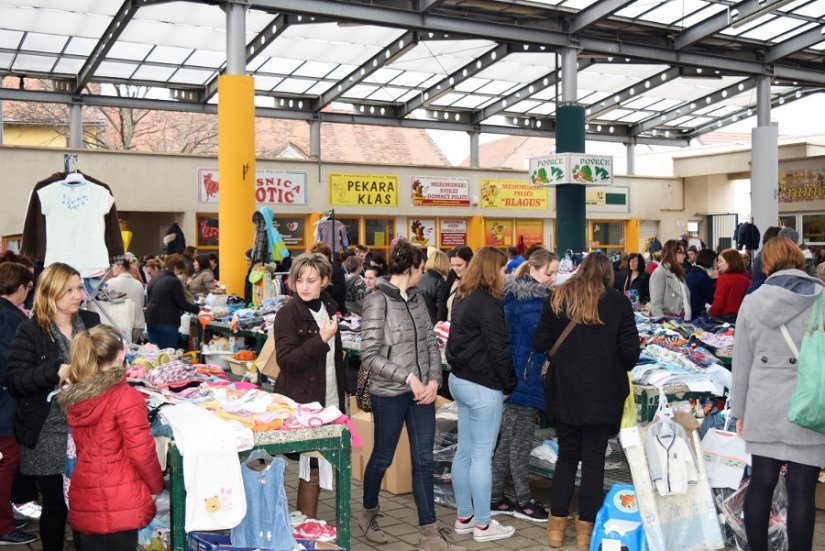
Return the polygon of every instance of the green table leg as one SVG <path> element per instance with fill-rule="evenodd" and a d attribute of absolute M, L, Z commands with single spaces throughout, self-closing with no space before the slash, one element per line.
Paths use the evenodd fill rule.
<path fill-rule="evenodd" d="M 340 449 L 321 451 L 322 455 L 336 468 L 335 478 L 336 494 L 337 528 L 337 541 L 339 546 L 347 550 L 351 549 L 351 512 L 350 508 L 351 500 L 351 438 L 349 430 L 342 431 Z"/>
<path fill-rule="evenodd" d="M 174 443 L 170 447 L 168 459 L 171 474 L 170 479 L 170 496 L 171 500 L 170 513 L 171 545 L 172 551 L 184 551 L 186 547 L 185 518 L 185 503 L 186 495 L 184 483 L 182 457 Z"/>

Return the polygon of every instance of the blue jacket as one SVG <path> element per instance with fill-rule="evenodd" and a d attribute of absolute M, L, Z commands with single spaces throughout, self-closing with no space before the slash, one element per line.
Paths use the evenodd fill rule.
<path fill-rule="evenodd" d="M 507 400 L 511 404 L 530 407 L 543 411 L 545 403 L 541 377 L 541 372 L 546 354 L 535 350 L 533 343 L 533 337 L 545 302 L 549 296 L 549 290 L 527 275 L 519 278 L 508 277 L 504 286 L 504 308 L 508 329 L 508 341 L 513 359 L 513 365 L 516 373 L 517 387 Z"/>
<path fill-rule="evenodd" d="M 694 319 L 698 318 L 701 313 L 705 312 L 705 304 L 713 304 L 715 288 L 715 282 L 707 273 L 705 269 L 699 266 L 692 266 L 685 276 L 685 281 L 690 293 L 691 311 Z"/>

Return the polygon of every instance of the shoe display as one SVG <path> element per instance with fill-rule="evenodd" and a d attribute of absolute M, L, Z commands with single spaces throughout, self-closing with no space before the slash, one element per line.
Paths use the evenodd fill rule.
<path fill-rule="evenodd" d="M 42 507 L 35 500 L 21 504 L 12 504 L 13 511 L 16 516 L 32 520 L 39 520 L 41 515 Z"/>
<path fill-rule="evenodd" d="M 515 534 L 515 527 L 503 526 L 495 520 L 491 518 L 490 522 L 485 529 L 475 525 L 473 532 L 473 539 L 477 542 L 484 542 L 493 541 L 510 538 Z"/>
<path fill-rule="evenodd" d="M 0 545 L 12 545 L 29 544 L 37 540 L 36 535 L 16 529 L 13 531 L 4 535 L 0 535 Z"/>
<path fill-rule="evenodd" d="M 473 532 L 474 522 L 474 516 L 470 516 L 470 517 L 466 519 L 466 522 L 462 522 L 458 517 L 456 520 L 454 526 L 454 531 L 458 534 L 468 534 Z"/>
<path fill-rule="evenodd" d="M 531 498 L 524 506 L 518 505 L 513 515 L 517 518 L 534 522 L 547 522 L 549 514 L 543 507 L 542 503 L 533 498 Z"/>
<path fill-rule="evenodd" d="M 516 509 L 516 504 L 509 499 L 505 495 L 496 503 L 491 505 L 491 515 L 495 516 L 498 515 L 507 515 L 514 516 Z"/>

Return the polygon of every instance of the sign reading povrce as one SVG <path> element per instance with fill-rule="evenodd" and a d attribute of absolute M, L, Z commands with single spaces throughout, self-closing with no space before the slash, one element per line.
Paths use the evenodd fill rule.
<path fill-rule="evenodd" d="M 307 173 L 301 172 L 266 170 L 256 170 L 255 187 L 255 201 L 259 204 L 275 204 L 286 205 L 307 203 L 306 189 Z M 218 203 L 219 186 L 218 171 L 214 169 L 198 169 L 198 201 L 202 203 Z"/>
<path fill-rule="evenodd" d="M 417 206 L 459 206 L 468 207 L 470 203 L 469 192 L 470 183 L 469 178 L 453 177 L 410 176 L 412 205 Z"/>
<path fill-rule="evenodd" d="M 561 184 L 573 184 L 607 186 L 613 185 L 613 179 L 612 156 L 581 154 L 583 153 L 562 153 L 540 157 L 530 158 L 529 182 L 530 186 L 545 186 L 549 187 Z"/>

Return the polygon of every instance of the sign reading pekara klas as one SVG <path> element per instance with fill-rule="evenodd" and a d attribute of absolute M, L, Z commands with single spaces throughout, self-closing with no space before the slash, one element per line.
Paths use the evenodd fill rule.
<path fill-rule="evenodd" d="M 398 177 L 393 175 L 329 173 L 329 201 L 332 205 L 355 206 L 398 206 Z"/>
<path fill-rule="evenodd" d="M 286 205 L 307 203 L 306 188 L 307 172 L 278 171 L 261 169 L 256 171 L 255 190 L 255 201 L 259 204 L 277 204 Z M 219 186 L 218 171 L 213 169 L 198 169 L 198 200 L 202 203 L 218 203 Z"/>
<path fill-rule="evenodd" d="M 413 206 L 459 206 L 468 207 L 470 203 L 469 192 L 470 183 L 469 178 L 453 177 L 410 176 Z"/>

